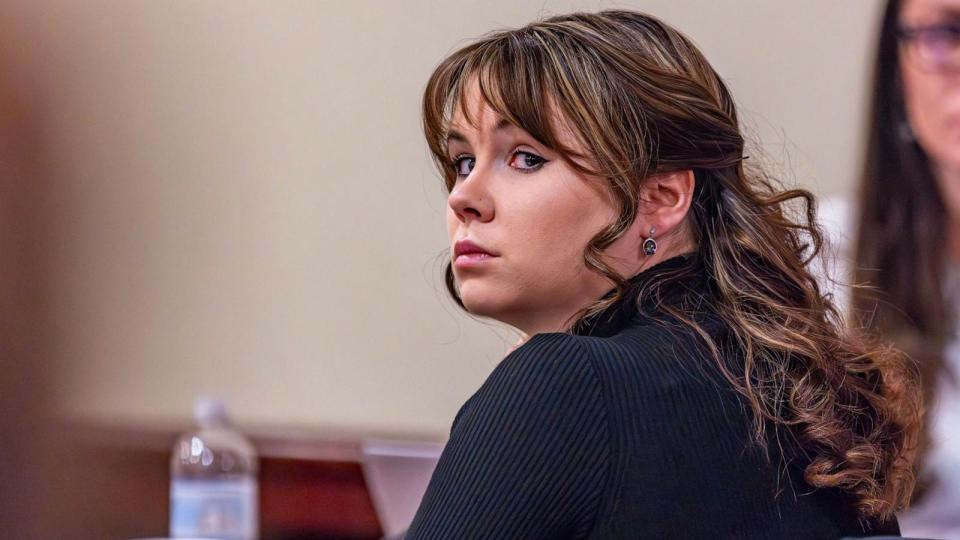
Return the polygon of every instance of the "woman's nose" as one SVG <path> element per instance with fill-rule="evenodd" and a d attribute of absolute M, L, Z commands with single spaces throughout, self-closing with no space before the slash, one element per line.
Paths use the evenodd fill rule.
<path fill-rule="evenodd" d="M 475 169 L 467 177 L 456 184 L 448 197 L 448 204 L 460 221 L 465 222 L 473 220 L 484 222 L 492 220 L 494 216 L 494 202 L 488 183 L 489 179 L 485 176 L 481 170 Z"/>

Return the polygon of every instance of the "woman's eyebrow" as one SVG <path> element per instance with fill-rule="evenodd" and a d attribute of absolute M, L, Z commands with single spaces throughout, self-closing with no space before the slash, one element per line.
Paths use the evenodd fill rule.
<path fill-rule="evenodd" d="M 960 7 L 954 6 L 939 6 L 935 9 L 927 13 L 929 19 L 932 19 L 933 22 L 941 22 L 954 23 L 960 20 Z"/>
<path fill-rule="evenodd" d="M 454 141 L 464 143 L 466 144 L 468 142 L 466 138 L 463 134 L 456 130 L 450 129 L 448 132 L 446 139 L 447 145 L 449 145 L 449 143 Z"/>
<path fill-rule="evenodd" d="M 449 129 L 446 139 L 448 146 L 451 141 L 461 142 L 467 144 L 469 142 L 466 136 L 456 129 Z M 505 119 L 500 119 L 492 131 L 497 132 L 515 128 L 520 129 Z"/>

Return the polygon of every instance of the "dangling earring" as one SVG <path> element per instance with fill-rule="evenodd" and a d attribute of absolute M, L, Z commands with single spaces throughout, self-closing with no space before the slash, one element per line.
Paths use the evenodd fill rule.
<path fill-rule="evenodd" d="M 651 256 L 655 254 L 657 250 L 658 246 L 654 236 L 656 229 L 655 225 L 654 227 L 651 227 L 648 237 L 644 240 L 642 244 L 642 248 L 644 252 L 647 256 Z"/>

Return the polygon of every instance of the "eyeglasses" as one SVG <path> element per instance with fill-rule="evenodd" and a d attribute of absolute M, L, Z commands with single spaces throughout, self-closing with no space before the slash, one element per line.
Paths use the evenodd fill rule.
<path fill-rule="evenodd" d="M 960 72 L 960 23 L 947 23 L 913 27 L 901 27 L 898 34 L 901 43 L 905 46 L 915 62 L 924 70 L 943 73 L 953 73 Z"/>

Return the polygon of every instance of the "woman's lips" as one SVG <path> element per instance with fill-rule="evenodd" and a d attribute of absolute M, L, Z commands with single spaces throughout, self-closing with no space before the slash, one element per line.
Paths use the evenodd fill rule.
<path fill-rule="evenodd" d="M 469 240 L 462 240 L 455 243 L 454 248 L 454 258 L 453 262 L 456 267 L 467 267 L 481 265 L 499 256 L 498 255 Z"/>

